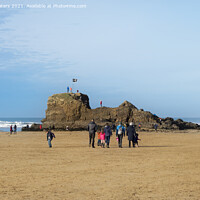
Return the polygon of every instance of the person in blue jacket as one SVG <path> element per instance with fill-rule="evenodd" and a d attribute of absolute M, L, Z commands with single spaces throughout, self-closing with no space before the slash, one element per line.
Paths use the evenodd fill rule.
<path fill-rule="evenodd" d="M 116 129 L 116 137 L 118 137 L 118 142 L 119 148 L 122 148 L 122 140 L 124 135 L 125 137 L 125 128 L 122 124 L 121 122 L 120 122 Z"/>
<path fill-rule="evenodd" d="M 110 137 L 112 134 L 111 128 L 107 122 L 106 125 L 104 129 L 105 135 L 105 137 L 107 148 L 109 148 L 110 138 Z"/>

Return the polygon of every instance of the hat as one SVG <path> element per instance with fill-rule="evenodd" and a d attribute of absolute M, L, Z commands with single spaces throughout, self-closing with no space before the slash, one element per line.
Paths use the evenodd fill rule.
<path fill-rule="evenodd" d="M 132 126 L 133 124 L 133 122 L 129 122 L 131 123 L 128 125 Z"/>

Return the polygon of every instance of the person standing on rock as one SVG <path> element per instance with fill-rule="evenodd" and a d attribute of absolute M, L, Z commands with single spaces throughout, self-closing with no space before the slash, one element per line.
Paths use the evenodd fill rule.
<path fill-rule="evenodd" d="M 54 139 L 52 138 L 55 138 L 54 132 L 53 134 L 49 128 L 49 131 L 47 133 L 47 139 L 49 147 L 49 148 L 53 148 L 52 147 L 51 141 Z"/>
<path fill-rule="evenodd" d="M 69 86 L 67 86 L 67 93 L 69 93 Z"/>
<path fill-rule="evenodd" d="M 102 107 L 102 100 L 100 100 L 100 107 Z"/>
<path fill-rule="evenodd" d="M 112 134 L 111 128 L 108 124 L 107 122 L 106 125 L 104 129 L 105 135 L 105 139 L 107 148 L 109 148 L 110 138 Z"/>
<path fill-rule="evenodd" d="M 129 142 L 129 148 L 131 148 L 131 141 L 134 148 L 135 147 L 136 139 L 136 133 L 135 128 L 132 121 L 131 123 L 130 121 L 130 124 L 127 129 L 127 134 Z"/>
<path fill-rule="evenodd" d="M 119 148 L 122 148 L 122 140 L 124 135 L 125 137 L 125 128 L 122 124 L 121 122 L 120 122 L 116 129 L 116 137 L 118 137 L 118 142 Z"/>
<path fill-rule="evenodd" d="M 95 134 L 97 130 L 97 126 L 95 122 L 94 123 L 94 119 L 92 119 L 92 121 L 88 124 L 88 128 L 87 128 L 89 132 L 89 147 L 91 147 L 91 141 L 92 143 L 92 148 L 95 148 L 94 144 L 95 140 Z"/>

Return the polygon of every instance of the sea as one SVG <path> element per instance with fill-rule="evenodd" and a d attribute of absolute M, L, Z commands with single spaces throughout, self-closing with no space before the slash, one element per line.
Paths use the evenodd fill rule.
<path fill-rule="evenodd" d="M 41 124 L 41 120 L 44 118 L 33 118 L 29 117 L 31 118 L 0 118 L 0 132 L 9 132 L 11 124 L 12 126 L 16 125 L 17 127 L 17 131 L 21 131 L 21 128 L 25 126 L 29 125 L 29 128 L 32 124 L 36 123 L 37 124 Z"/>

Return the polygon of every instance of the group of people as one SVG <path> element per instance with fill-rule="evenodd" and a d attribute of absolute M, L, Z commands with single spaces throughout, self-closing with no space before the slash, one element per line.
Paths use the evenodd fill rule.
<path fill-rule="evenodd" d="M 17 132 L 17 125 L 15 123 L 14 128 L 11 124 L 10 129 L 10 134 L 12 134 L 14 132 L 15 135 Z"/>
<path fill-rule="evenodd" d="M 115 130 L 115 126 L 114 124 L 111 128 L 107 122 L 105 126 L 105 127 L 100 130 L 98 130 L 98 127 L 94 120 L 93 120 L 88 124 L 89 138 L 89 147 L 95 148 L 95 139 L 96 131 L 98 136 L 97 146 L 101 146 L 103 148 L 107 147 L 108 149 L 110 146 L 110 139 L 112 135 L 112 130 Z M 138 137 L 138 135 L 135 130 L 135 128 L 133 122 L 130 122 L 129 125 L 126 125 L 127 128 L 120 122 L 118 126 L 116 128 L 116 140 L 117 138 L 119 148 L 122 148 L 122 141 L 125 136 L 129 137 L 128 138 L 129 144 L 129 149 L 131 146 L 135 147 L 136 143 L 138 146 L 138 140 L 140 140 Z M 55 139 L 55 135 L 51 130 L 51 128 L 50 127 L 47 133 L 47 139 L 49 147 L 50 148 L 52 148 L 52 141 L 54 137 Z"/>
<path fill-rule="evenodd" d="M 95 137 L 96 131 L 98 136 L 97 146 L 102 146 L 100 147 L 105 148 L 105 145 L 108 149 L 109 148 L 110 142 L 110 137 L 112 136 L 112 132 L 111 128 L 108 123 L 106 124 L 104 128 L 102 128 L 100 132 L 98 129 L 98 127 L 96 123 L 95 123 L 93 119 L 88 125 L 89 137 L 89 147 L 95 148 L 95 144 L 94 146 L 95 141 Z M 138 139 L 139 141 L 138 135 L 135 130 L 135 128 L 133 122 L 130 122 L 129 126 L 126 129 L 121 122 L 120 122 L 116 129 L 116 140 L 117 138 L 119 148 L 122 148 L 122 143 L 123 137 L 128 136 L 129 146 L 130 149 L 131 145 L 132 142 L 132 145 L 134 148 L 136 143 L 138 146 Z"/>

